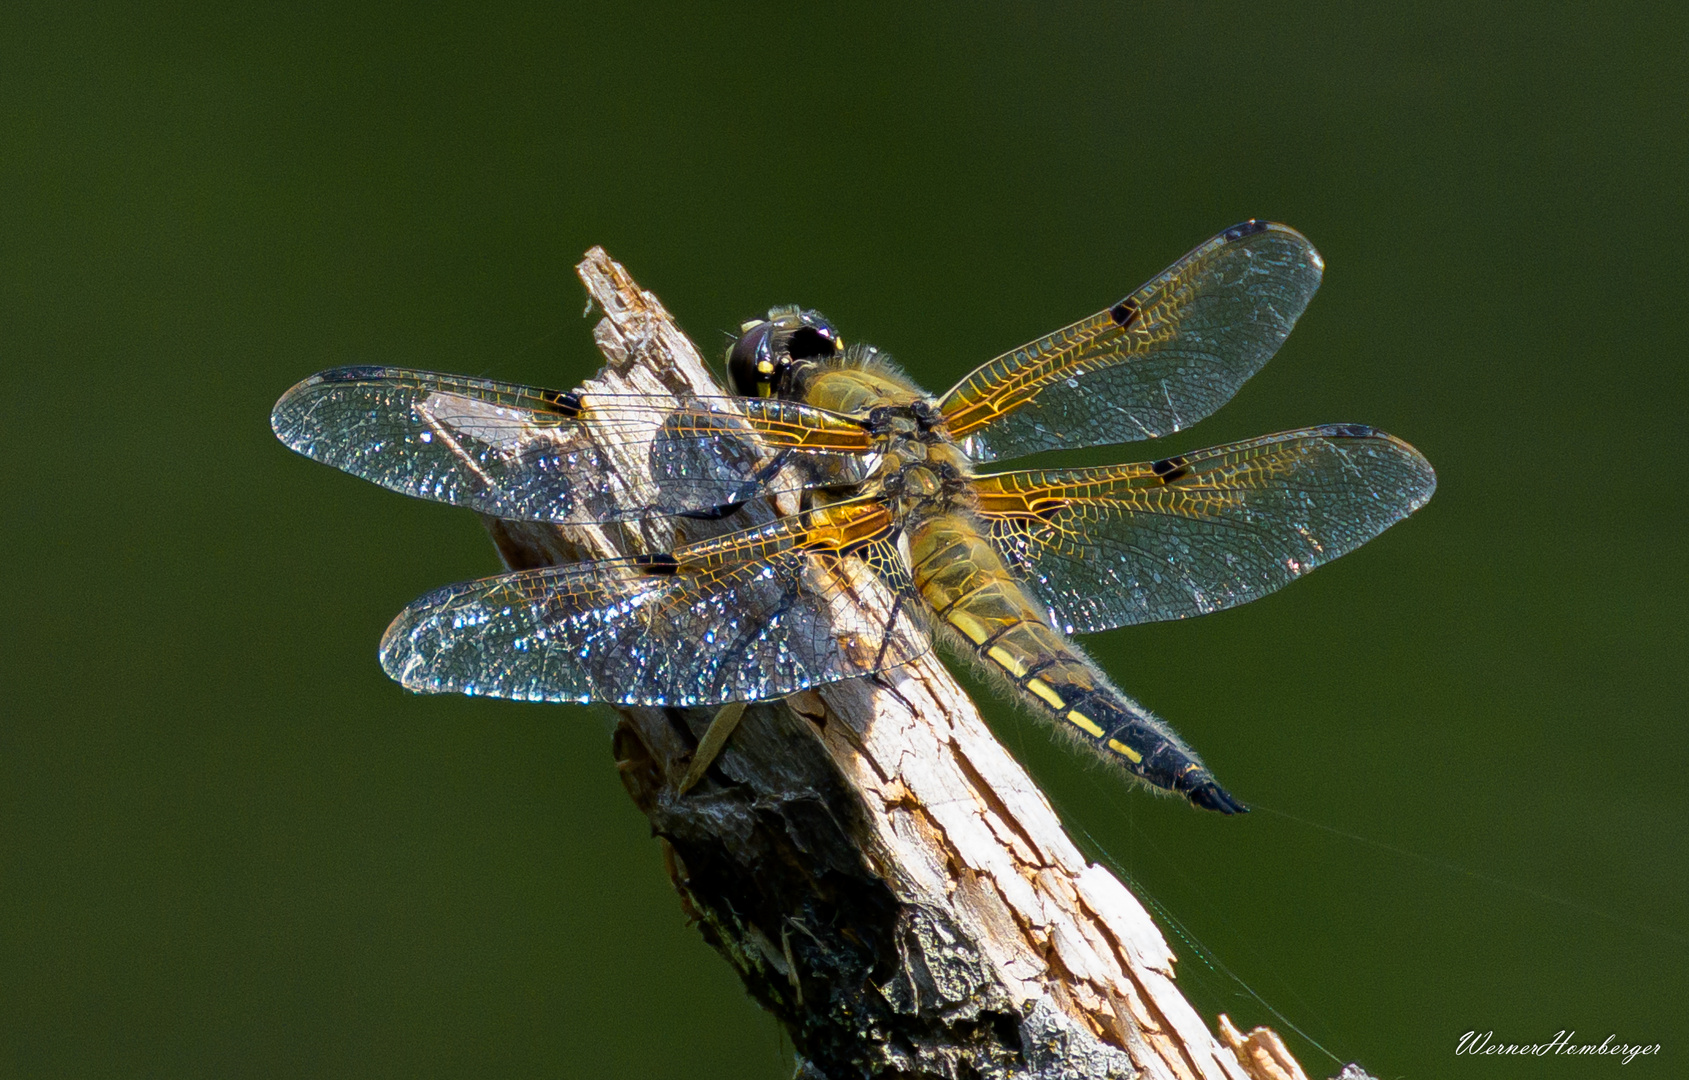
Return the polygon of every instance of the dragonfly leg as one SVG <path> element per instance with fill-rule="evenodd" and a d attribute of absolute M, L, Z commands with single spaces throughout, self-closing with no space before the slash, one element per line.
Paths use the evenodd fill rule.
<path fill-rule="evenodd" d="M 678 785 L 678 792 L 683 795 L 698 783 L 726 745 L 741 719 L 746 707 L 746 702 L 730 702 L 722 706 L 712 719 L 692 757 L 686 773 Z"/>

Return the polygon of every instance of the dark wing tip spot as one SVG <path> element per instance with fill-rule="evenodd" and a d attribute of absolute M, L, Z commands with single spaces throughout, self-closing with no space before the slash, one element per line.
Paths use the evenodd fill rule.
<path fill-rule="evenodd" d="M 1329 437 L 1363 439 L 1376 438 L 1380 434 L 1379 430 L 1368 425 L 1358 424 L 1337 424 L 1329 426 L 1327 433 Z"/>
<path fill-rule="evenodd" d="M 1264 231 L 1269 228 L 1269 223 L 1256 219 L 1250 219 L 1225 230 L 1222 234 L 1223 239 L 1229 243 Z"/>
<path fill-rule="evenodd" d="M 1120 302 L 1109 309 L 1109 315 L 1116 325 L 1122 328 L 1128 327 L 1136 320 L 1139 314 L 1139 307 L 1132 301 L 1128 299 Z"/>
<path fill-rule="evenodd" d="M 387 369 L 381 366 L 359 365 L 336 368 L 321 372 L 316 377 L 321 383 L 335 383 L 379 380 L 386 377 Z"/>

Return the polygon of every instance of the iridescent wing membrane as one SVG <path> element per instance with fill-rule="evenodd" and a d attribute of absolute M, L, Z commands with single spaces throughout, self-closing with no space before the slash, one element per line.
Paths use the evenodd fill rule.
<path fill-rule="evenodd" d="M 869 436 L 858 422 L 790 400 L 699 397 L 679 402 L 667 398 L 539 389 L 488 380 L 387 367 L 348 367 L 317 374 L 288 390 L 272 412 L 272 427 L 282 442 L 302 454 L 407 495 L 463 506 L 500 518 L 567 523 L 604 522 L 710 511 L 763 495 L 805 488 L 859 484 L 874 468 Z M 649 474 L 653 491 L 626 491 L 625 476 Z"/>
<path fill-rule="evenodd" d="M 437 590 L 410 605 L 390 626 L 381 645 L 382 664 L 390 676 L 412 690 L 460 692 L 530 700 L 685 706 L 775 698 L 814 686 L 907 664 L 931 647 L 914 606 L 901 602 L 909 589 L 893 544 L 894 527 L 887 508 L 877 500 L 862 499 L 780 519 L 768 525 L 683 547 L 670 554 L 607 560 L 503 575 Z"/>
<path fill-rule="evenodd" d="M 1186 618 L 1245 603 L 1274 591 L 1315 567 L 1353 550 L 1424 505 L 1436 487 L 1430 464 L 1411 445 L 1362 425 L 1328 425 L 1219 446 L 1153 462 L 1094 468 L 1016 471 L 976 478 L 979 512 L 1006 561 L 1049 607 L 1054 624 L 1068 633 L 1088 633 L 1131 624 Z"/>
<path fill-rule="evenodd" d="M 1217 410 L 1277 351 L 1317 289 L 1324 266 L 1317 252 L 1299 232 L 1279 224 L 1250 221 L 1229 229 L 1201 245 L 1120 303 L 986 363 L 945 395 L 939 403 L 947 428 L 979 462 L 1018 457 L 1043 451 L 1122 443 L 1159 437 L 1187 427 Z"/>
<path fill-rule="evenodd" d="M 437 590 L 410 605 L 390 626 L 380 650 L 386 672 L 409 688 L 535 700 L 683 706 L 774 698 L 835 680 L 872 674 L 912 662 L 931 646 L 896 544 L 896 525 L 883 502 L 865 497 L 678 549 L 670 555 L 636 557 L 514 573 Z M 1053 623 L 1069 634 L 1210 613 L 1258 598 L 1366 542 L 1428 501 L 1436 485 L 1431 467 L 1411 446 L 1361 425 L 1327 425 L 1201 450 L 1158 461 L 1086 469 L 1014 471 L 975 478 L 978 514 L 1005 560 L 1049 607 Z"/>

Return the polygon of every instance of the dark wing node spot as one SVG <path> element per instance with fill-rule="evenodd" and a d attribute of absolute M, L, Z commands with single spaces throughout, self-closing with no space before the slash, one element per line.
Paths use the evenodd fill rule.
<path fill-rule="evenodd" d="M 1181 456 L 1176 456 L 1156 461 L 1151 463 L 1152 471 L 1166 484 L 1170 484 L 1190 474 L 1191 471 L 1185 458 Z"/>
<path fill-rule="evenodd" d="M 1268 225 L 1264 222 L 1254 218 L 1225 230 L 1223 234 L 1224 239 L 1229 242 L 1238 240 L 1266 230 Z"/>
<path fill-rule="evenodd" d="M 1117 326 L 1125 328 L 1131 325 L 1138 317 L 1140 312 L 1137 305 L 1129 299 L 1122 301 L 1109 309 L 1109 314 Z"/>
<path fill-rule="evenodd" d="M 644 573 L 650 576 L 670 576 L 678 573 L 678 562 L 672 555 L 664 553 L 634 556 L 633 562 Z"/>
<path fill-rule="evenodd" d="M 580 415 L 582 408 L 581 396 L 575 391 L 564 392 L 546 391 L 543 395 L 543 400 L 547 411 L 561 416 L 567 419 L 574 419 Z"/>
<path fill-rule="evenodd" d="M 1364 439 L 1374 438 L 1378 434 L 1377 429 L 1367 425 L 1357 424 L 1338 424 L 1331 427 L 1329 432 L 1332 437 Z"/>

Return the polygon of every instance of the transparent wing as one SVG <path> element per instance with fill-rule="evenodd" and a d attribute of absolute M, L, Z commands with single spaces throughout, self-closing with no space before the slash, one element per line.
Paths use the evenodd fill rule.
<path fill-rule="evenodd" d="M 1360 425 L 1330 425 L 1262 437 L 1153 462 L 1091 469 L 1010 472 L 977 478 L 980 512 L 995 543 L 1026 584 L 1049 605 L 1057 624 L 1072 634 L 1199 615 L 1244 603 L 1276 590 L 1305 572 L 1353 550 L 1428 502 L 1437 483 L 1430 464 L 1411 446 L 1383 432 Z"/>
<path fill-rule="evenodd" d="M 800 403 L 769 399 L 693 398 L 680 403 L 666 397 L 552 391 L 480 379 L 395 368 L 353 367 L 322 372 L 294 386 L 277 402 L 270 421 L 280 441 L 304 455 L 405 494 L 466 507 L 501 518 L 558 522 L 602 522 L 707 511 L 783 490 L 859 483 L 873 468 L 869 437 L 859 423 Z M 652 476 L 651 490 L 631 490 L 623 476 Z"/>
<path fill-rule="evenodd" d="M 957 439 L 967 439 L 975 461 L 1006 459 L 1043 451 L 1129 442 L 1157 437 L 1185 428 L 1217 410 L 1277 351 L 1318 287 L 1324 264 L 1304 236 L 1283 225 L 1251 221 L 1229 229 L 1198 247 L 1117 305 L 988 362 L 950 391 L 940 403 L 949 431 Z"/>
<path fill-rule="evenodd" d="M 412 604 L 394 620 L 382 640 L 381 661 L 388 674 L 411 690 L 489 695 L 524 700 L 687 706 L 776 698 L 805 688 L 900 666 L 924 654 L 931 645 L 899 574 L 890 518 L 882 504 L 865 500 L 811 512 L 660 555 L 611 560 L 509 574 L 437 590 Z"/>

